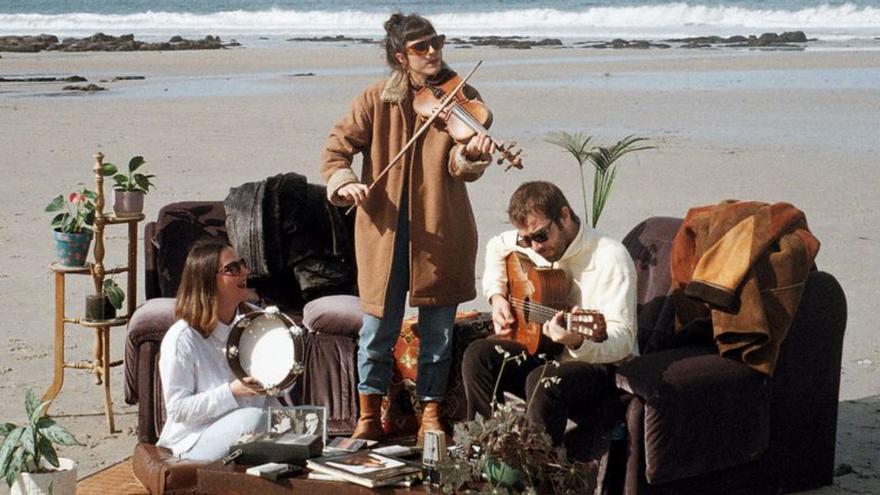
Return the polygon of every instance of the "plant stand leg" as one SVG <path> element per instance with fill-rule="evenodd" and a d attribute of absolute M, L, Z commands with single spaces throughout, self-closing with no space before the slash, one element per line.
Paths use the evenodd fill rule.
<path fill-rule="evenodd" d="M 99 329 L 102 335 L 103 356 L 102 357 L 101 375 L 103 375 L 104 394 L 105 406 L 105 412 L 107 419 L 110 433 L 115 433 L 115 427 L 110 386 L 110 372 L 111 368 L 110 355 L 110 327 L 103 327 Z"/>
<path fill-rule="evenodd" d="M 52 384 L 42 397 L 42 401 L 53 401 L 62 388 L 64 379 L 65 355 L 64 349 L 65 343 L 65 318 L 64 314 L 65 308 L 65 277 L 63 273 L 55 272 L 55 326 L 54 353 L 54 376 Z"/>
<path fill-rule="evenodd" d="M 95 375 L 95 385 L 102 385 L 102 373 L 104 360 L 103 359 L 103 332 L 101 327 L 95 329 L 94 359 L 92 366 L 92 370 Z"/>

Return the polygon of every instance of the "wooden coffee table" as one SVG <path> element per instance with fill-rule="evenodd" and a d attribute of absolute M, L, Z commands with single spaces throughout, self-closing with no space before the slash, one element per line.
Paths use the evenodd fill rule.
<path fill-rule="evenodd" d="M 275 482 L 254 476 L 245 474 L 245 466 L 224 466 L 216 462 L 198 470 L 197 493 L 207 495 L 250 495 L 254 494 L 265 495 L 288 495 L 292 493 L 306 493 L 310 495 L 366 495 L 375 493 L 389 495 L 401 495 L 419 493 L 432 493 L 431 486 L 424 484 L 418 485 L 411 488 L 387 487 L 372 489 L 351 483 L 339 481 L 324 481 L 308 479 L 304 473 L 290 478 L 284 478 Z M 439 489 L 433 491 L 439 493 Z"/>

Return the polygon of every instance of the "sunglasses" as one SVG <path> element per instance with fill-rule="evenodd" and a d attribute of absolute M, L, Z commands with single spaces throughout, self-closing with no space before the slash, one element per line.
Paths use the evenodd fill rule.
<path fill-rule="evenodd" d="M 224 275 L 233 276 L 237 276 L 241 274 L 243 270 L 247 270 L 247 263 L 244 258 L 239 259 L 228 263 L 218 270 L 218 272 Z"/>
<path fill-rule="evenodd" d="M 445 35 L 435 35 L 431 37 L 412 44 L 406 47 L 407 53 L 423 56 L 429 52 L 430 47 L 434 48 L 435 51 L 439 50 L 444 46 L 446 38 Z"/>
<path fill-rule="evenodd" d="M 546 226 L 530 234 L 524 235 L 518 235 L 517 243 L 522 247 L 530 247 L 532 243 L 543 243 L 547 241 L 549 237 L 549 230 L 553 223 L 552 219 Z"/>

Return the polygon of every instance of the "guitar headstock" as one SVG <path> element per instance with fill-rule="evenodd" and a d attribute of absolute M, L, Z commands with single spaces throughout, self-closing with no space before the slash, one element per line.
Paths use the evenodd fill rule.
<path fill-rule="evenodd" d="M 605 318 L 603 314 L 596 310 L 579 310 L 570 313 L 568 318 L 569 330 L 580 334 L 594 342 L 604 342 L 607 338 L 607 326 Z"/>

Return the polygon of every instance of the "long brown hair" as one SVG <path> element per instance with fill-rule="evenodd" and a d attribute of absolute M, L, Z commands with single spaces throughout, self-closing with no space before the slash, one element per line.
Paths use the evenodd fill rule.
<path fill-rule="evenodd" d="M 395 70 L 402 70 L 401 64 L 396 60 L 395 54 L 400 53 L 406 54 L 406 43 L 412 40 L 435 34 L 436 32 L 432 24 L 425 18 L 417 14 L 404 15 L 401 11 L 391 15 L 389 19 L 384 23 L 384 27 L 386 34 L 384 41 L 386 53 L 386 60 L 389 66 Z"/>
<path fill-rule="evenodd" d="M 177 293 L 175 311 L 175 318 L 184 320 L 204 337 L 208 336 L 218 323 L 218 299 L 217 274 L 221 252 L 225 248 L 232 248 L 229 244 L 223 240 L 212 238 L 208 238 L 197 241 L 191 248 L 186 259 Z"/>

